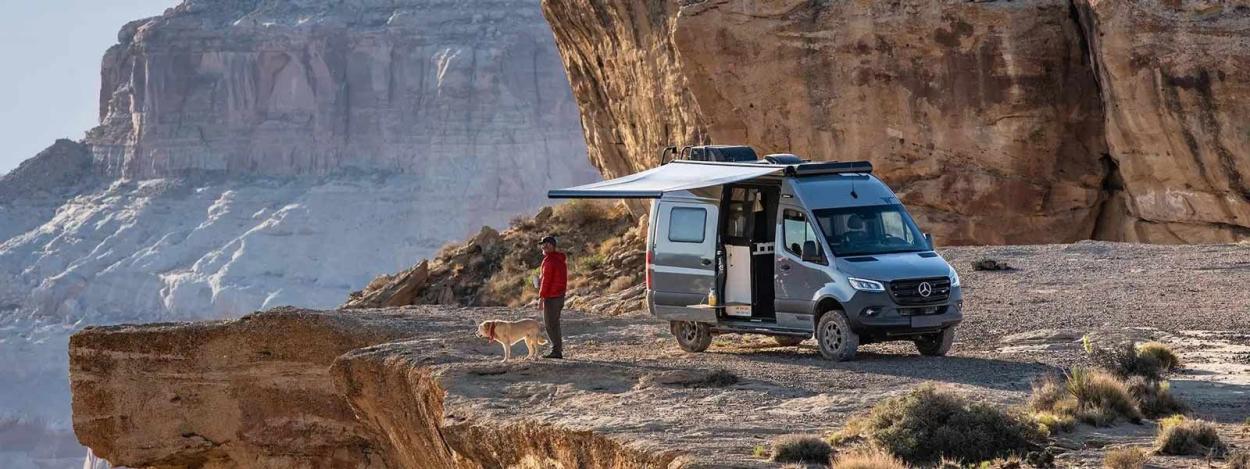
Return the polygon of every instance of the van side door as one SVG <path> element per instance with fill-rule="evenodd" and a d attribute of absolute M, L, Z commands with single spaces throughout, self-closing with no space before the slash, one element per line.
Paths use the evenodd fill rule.
<path fill-rule="evenodd" d="M 830 275 L 822 268 L 829 263 L 830 256 L 823 249 L 816 230 L 804 211 L 793 205 L 782 204 L 778 213 L 779 221 L 775 254 L 775 308 L 778 313 L 811 314 L 814 308 L 813 299 L 817 291 L 825 286 L 830 280 Z M 811 251 L 805 259 L 804 251 Z"/>
<path fill-rule="evenodd" d="M 714 204 L 693 202 L 660 200 L 656 205 L 656 223 L 653 234 L 651 273 L 652 279 L 652 296 L 657 317 L 672 320 L 716 322 L 715 310 L 688 307 L 707 303 L 708 294 L 716 283 L 716 250 L 718 222 L 718 207 Z"/>

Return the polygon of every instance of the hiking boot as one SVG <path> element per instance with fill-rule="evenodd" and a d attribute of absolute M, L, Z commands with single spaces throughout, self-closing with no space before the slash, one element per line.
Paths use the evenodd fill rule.
<path fill-rule="evenodd" d="M 553 351 L 543 355 L 543 358 L 548 359 L 561 359 L 563 358 L 562 353 L 554 351 Z"/>

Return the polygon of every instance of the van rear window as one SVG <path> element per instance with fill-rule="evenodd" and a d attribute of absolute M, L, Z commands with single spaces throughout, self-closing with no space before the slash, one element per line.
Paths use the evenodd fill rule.
<path fill-rule="evenodd" d="M 669 223 L 668 240 L 674 242 L 703 243 L 705 236 L 706 210 L 701 208 L 675 207 L 671 211 Z"/>

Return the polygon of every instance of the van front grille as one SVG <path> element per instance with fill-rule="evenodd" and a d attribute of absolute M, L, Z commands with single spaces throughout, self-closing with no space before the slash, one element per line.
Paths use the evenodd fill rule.
<path fill-rule="evenodd" d="M 897 280 L 889 283 L 889 293 L 899 305 L 911 305 L 928 304 L 948 300 L 950 293 L 950 279 L 945 277 Z"/>

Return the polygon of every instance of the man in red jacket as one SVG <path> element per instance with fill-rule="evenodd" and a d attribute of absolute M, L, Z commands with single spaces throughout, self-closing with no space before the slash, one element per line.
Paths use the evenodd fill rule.
<path fill-rule="evenodd" d="M 544 256 L 541 267 L 539 308 L 543 311 L 544 320 L 549 340 L 552 344 L 552 350 L 543 358 L 562 359 L 562 339 L 560 327 L 560 315 L 564 305 L 567 280 L 567 270 L 565 254 L 556 250 L 556 239 L 550 235 L 542 239 L 541 245 Z"/>

